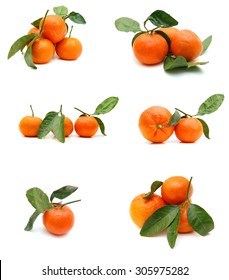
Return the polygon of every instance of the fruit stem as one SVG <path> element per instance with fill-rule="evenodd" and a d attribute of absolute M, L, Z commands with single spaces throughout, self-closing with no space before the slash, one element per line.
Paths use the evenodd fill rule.
<path fill-rule="evenodd" d="M 74 203 L 81 201 L 81 199 L 77 200 L 75 200 L 70 202 L 64 203 L 66 204 L 61 204 L 61 208 L 66 205 Z"/>
<path fill-rule="evenodd" d="M 62 112 L 62 106 L 61 104 L 59 113 L 62 115 L 63 115 Z"/>
<path fill-rule="evenodd" d="M 186 116 L 193 117 L 192 115 L 188 114 L 181 110 L 177 108 L 174 109 L 182 113 Z"/>
<path fill-rule="evenodd" d="M 90 115 L 81 110 L 75 107 L 73 108 L 84 114 L 85 115 Z"/>
<path fill-rule="evenodd" d="M 40 29 L 40 34 L 42 34 L 44 25 L 47 15 L 49 11 L 48 9 L 45 14 L 44 19 L 42 23 L 41 30 Z"/>
<path fill-rule="evenodd" d="M 189 181 L 188 188 L 186 196 L 186 201 L 188 201 L 189 197 L 189 193 L 192 179 L 194 178 L 192 176 Z"/>
<path fill-rule="evenodd" d="M 32 117 L 34 117 L 34 112 L 31 104 L 30 107 L 32 113 Z"/>
<path fill-rule="evenodd" d="M 73 31 L 73 27 L 72 25 L 69 33 L 69 39 L 71 37 L 72 29 Z"/>

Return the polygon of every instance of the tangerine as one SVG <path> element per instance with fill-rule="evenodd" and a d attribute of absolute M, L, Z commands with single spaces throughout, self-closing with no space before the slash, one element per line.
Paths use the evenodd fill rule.
<path fill-rule="evenodd" d="M 63 206 L 56 204 L 53 209 L 45 211 L 43 215 L 43 223 L 47 231 L 55 235 L 63 235 L 70 231 L 72 228 L 74 224 L 74 215 L 71 209 L 67 206 Z"/>
<path fill-rule="evenodd" d="M 193 32 L 189 30 L 183 29 L 185 30 L 181 30 L 175 34 L 173 39 L 171 43 L 171 52 L 176 56 L 183 56 L 188 61 L 192 61 L 202 54 L 203 47 L 202 43 L 199 37 Z"/>
<path fill-rule="evenodd" d="M 40 34 L 40 29 L 36 27 L 31 28 L 28 32 L 27 35 L 32 34 L 38 34 L 36 35 Z"/>
<path fill-rule="evenodd" d="M 203 132 L 203 127 L 201 122 L 196 118 L 182 118 L 179 122 L 175 127 L 175 134 L 178 139 L 182 142 L 187 143 L 192 143 L 196 141 L 202 136 Z"/>
<path fill-rule="evenodd" d="M 67 32 L 67 27 L 64 19 L 61 17 L 57 15 L 47 15 L 45 19 L 44 26 L 43 23 L 43 18 L 40 22 L 40 30 L 42 26 L 43 25 L 42 36 L 47 39 L 49 39 L 53 44 L 57 43 L 62 40 L 63 40 Z"/>
<path fill-rule="evenodd" d="M 73 131 L 73 123 L 71 119 L 67 117 L 65 117 L 64 122 L 64 129 L 65 137 L 68 137 Z"/>
<path fill-rule="evenodd" d="M 74 128 L 77 134 L 81 137 L 91 137 L 95 135 L 99 127 L 97 120 L 92 116 L 88 115 L 82 115 L 75 121 Z"/>
<path fill-rule="evenodd" d="M 185 203 L 185 204 L 180 206 L 181 214 L 180 213 L 180 218 L 178 228 L 178 232 L 181 233 L 188 233 L 193 231 L 193 229 L 189 223 L 188 219 L 188 215 L 187 215 L 189 203 Z"/>
<path fill-rule="evenodd" d="M 151 142 L 157 143 L 161 143 L 165 141 L 171 136 L 174 131 L 174 126 L 168 126 L 169 121 L 172 115 L 171 114 L 166 108 L 159 106 L 152 106 L 141 113 L 139 120 L 139 128 L 144 138 Z"/>
<path fill-rule="evenodd" d="M 39 38 L 33 43 L 32 48 L 32 59 L 34 63 L 39 64 L 44 64 L 49 62 L 53 57 L 55 52 L 55 48 L 52 42 L 47 39 L 41 38 Z"/>
<path fill-rule="evenodd" d="M 32 116 L 27 116 L 23 117 L 19 123 L 19 129 L 22 134 L 26 137 L 36 137 L 38 136 L 38 132 L 40 125 L 42 121 L 42 119 L 38 117 L 34 116 L 34 114 L 31 106 L 32 114 Z"/>
<path fill-rule="evenodd" d="M 82 45 L 80 41 L 76 38 L 68 37 L 70 38 L 65 38 L 58 43 L 57 43 L 55 48 L 56 50 L 57 55 L 62 59 L 65 60 L 75 60 L 81 55 L 82 51 Z"/>
<path fill-rule="evenodd" d="M 134 40 L 133 47 L 133 51 L 135 56 L 141 64 L 152 65 L 157 64 L 163 61 L 166 56 L 168 52 L 168 44 L 166 40 L 161 35 L 154 33 L 150 34 L 148 33 L 144 33 L 140 35 Z"/>
<path fill-rule="evenodd" d="M 158 209 L 166 205 L 164 201 L 160 196 L 156 194 L 152 194 L 149 199 L 145 199 L 143 198 L 147 195 L 143 193 L 135 197 L 132 201 L 130 205 L 130 209 L 129 210 L 131 218 L 136 225 L 141 228 L 147 219 Z"/>
<path fill-rule="evenodd" d="M 176 33 L 180 31 L 176 28 L 174 27 L 170 27 L 166 28 L 163 28 L 157 29 L 163 32 L 169 37 L 171 42 L 172 42 L 175 36 L 175 34 L 178 34 Z"/>
<path fill-rule="evenodd" d="M 164 201 L 168 203 L 169 204 L 180 204 L 185 201 L 187 197 L 187 193 L 189 184 L 189 180 L 181 176 L 174 176 L 169 178 L 164 181 L 161 187 L 161 195 Z M 190 198 L 191 197 L 193 192 L 193 187 L 191 183 L 189 190 L 189 193 L 188 198 Z"/>

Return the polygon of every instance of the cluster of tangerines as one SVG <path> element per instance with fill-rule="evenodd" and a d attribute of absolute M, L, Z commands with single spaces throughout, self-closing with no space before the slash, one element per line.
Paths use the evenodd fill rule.
<path fill-rule="evenodd" d="M 47 113 L 44 119 L 41 118 L 34 115 L 34 112 L 31 105 L 30 106 L 32 112 L 32 116 L 26 116 L 21 119 L 19 123 L 19 129 L 22 134 L 26 137 L 37 137 L 40 139 L 44 138 L 51 131 L 58 140 L 63 143 L 65 142 L 65 138 L 71 135 L 74 129 L 78 136 L 87 138 L 92 137 L 96 134 L 99 128 L 102 134 L 105 135 L 105 126 L 101 119 L 97 115 L 109 113 L 117 104 L 119 99 L 116 96 L 107 98 L 97 106 L 93 114 L 89 114 L 77 108 L 74 108 L 82 114 L 76 119 L 73 125 L 73 121 L 62 113 L 62 106 L 60 107 L 60 111 L 56 112 L 52 111 Z"/>
<path fill-rule="evenodd" d="M 116 20 L 115 23 L 116 28 L 120 31 L 127 32 L 132 32 L 136 33 L 132 40 L 132 47 L 134 55 L 139 62 L 146 65 L 155 65 L 164 62 L 164 69 L 169 70 L 177 68 L 188 68 L 208 63 L 206 62 L 195 61 L 198 57 L 206 51 L 210 44 L 212 39 L 211 35 L 202 42 L 196 33 L 187 29 L 180 30 L 174 27 L 179 24 L 172 16 L 161 10 L 155 10 L 144 22 L 144 30 L 142 30 L 138 22 L 128 17 L 122 17 Z M 149 23 L 154 27 L 149 29 L 147 25 Z"/>
<path fill-rule="evenodd" d="M 33 227 L 34 223 L 39 215 L 42 214 L 43 224 L 46 230 L 50 233 L 56 235 L 63 235 L 69 232 L 72 228 L 74 224 L 75 217 L 73 211 L 66 205 L 81 201 L 79 200 L 75 200 L 67 203 L 63 203 L 62 200 L 66 198 L 76 191 L 78 187 L 68 185 L 56 190 L 52 192 L 50 197 L 39 188 L 35 187 L 30 189 L 26 191 L 26 196 L 29 202 L 35 210 L 31 216 L 24 230 L 31 231 Z M 54 198 L 61 199 L 61 202 L 53 202 Z"/>
<path fill-rule="evenodd" d="M 36 69 L 35 64 L 45 64 L 52 60 L 55 54 L 56 53 L 59 58 L 65 60 L 75 60 L 81 55 L 82 51 L 82 44 L 77 38 L 71 37 L 72 27 L 71 28 L 68 36 L 66 36 L 69 30 L 66 21 L 68 19 L 75 23 L 82 24 L 86 23 L 85 19 L 79 13 L 73 12 L 68 13 L 68 9 L 64 6 L 53 7 L 55 14 L 48 15 L 48 10 L 44 17 L 37 20 L 32 23 L 33 27 L 28 31 L 27 35 L 25 35 L 16 40 L 11 47 L 8 54 L 8 58 L 10 58 L 19 51 L 22 51 L 25 47 L 27 48 L 24 57 L 25 61 L 29 67 Z"/>
<path fill-rule="evenodd" d="M 160 106 L 152 106 L 142 112 L 139 119 L 139 128 L 144 138 L 153 143 L 160 143 L 164 142 L 170 138 L 174 131 L 176 136 L 181 142 L 188 143 L 192 143 L 197 141 L 201 137 L 203 133 L 209 140 L 209 128 L 207 124 L 203 119 L 198 117 L 215 112 L 221 105 L 224 99 L 224 94 L 214 94 L 208 98 L 200 105 L 197 113 L 193 115 L 186 113 L 181 110 L 176 108 L 175 113 L 172 115 L 168 109 Z"/>
<path fill-rule="evenodd" d="M 163 181 L 156 181 L 151 185 L 151 189 L 149 193 L 143 193 L 138 195 L 131 201 L 129 211 L 132 221 L 141 229 L 140 234 L 147 237 L 155 236 L 167 228 L 167 236 L 168 242 L 171 248 L 174 248 L 178 233 L 189 233 L 194 231 L 203 236 L 207 235 L 214 227 L 214 222 L 210 215 L 200 206 L 192 203 L 190 198 L 191 198 L 193 191 L 192 178 L 189 180 L 182 176 L 173 176 Z M 155 194 L 155 191 L 161 187 L 161 195 Z"/>

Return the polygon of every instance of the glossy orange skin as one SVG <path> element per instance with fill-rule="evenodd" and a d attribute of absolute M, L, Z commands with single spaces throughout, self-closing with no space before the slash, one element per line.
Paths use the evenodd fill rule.
<path fill-rule="evenodd" d="M 141 113 L 139 120 L 139 128 L 144 138 L 151 142 L 156 143 L 161 143 L 165 141 L 171 136 L 174 131 L 174 126 L 168 126 L 168 123 L 172 115 L 171 114 L 166 108 L 159 106 L 152 106 Z"/>
<path fill-rule="evenodd" d="M 62 206 L 64 207 L 56 207 L 51 210 L 46 211 L 43 215 L 43 223 L 47 231 L 52 234 L 57 235 L 63 235 L 69 232 L 72 228 L 74 224 L 74 215 L 71 209 L 67 206 Z"/>
<path fill-rule="evenodd" d="M 191 226 L 188 221 L 188 215 L 187 215 L 189 203 L 185 203 L 185 205 L 183 205 L 180 207 L 181 211 L 180 219 L 178 227 L 178 232 L 181 233 L 186 233 L 193 232 L 193 228 Z"/>
<path fill-rule="evenodd" d="M 65 60 L 75 60 L 80 57 L 83 48 L 81 43 L 77 38 L 73 38 L 71 37 L 69 38 L 65 38 L 58 43 L 57 43 L 55 48 L 56 50 L 57 55 L 62 59 Z"/>
<path fill-rule="evenodd" d="M 154 65 L 159 63 L 163 61 L 165 58 L 168 52 L 168 45 L 165 39 L 160 35 L 155 33 L 151 34 L 147 33 L 144 33 L 140 35 L 134 40 L 133 47 L 133 52 L 138 61 L 142 63 L 143 64 L 150 65 Z"/>
<path fill-rule="evenodd" d="M 178 139 L 182 142 L 187 143 L 191 143 L 195 142 L 202 136 L 203 132 L 203 127 L 201 123 L 198 119 L 194 118 L 184 118 L 179 121 L 179 122 L 175 127 L 175 134 Z"/>
<path fill-rule="evenodd" d="M 144 198 L 146 194 L 140 194 L 133 199 L 130 205 L 130 207 L 129 211 L 132 221 L 140 228 L 141 228 L 146 220 L 158 209 L 166 205 L 164 201 L 160 196 L 156 194 L 152 194 L 150 198 L 148 199 L 144 199 Z"/>
<path fill-rule="evenodd" d="M 186 200 L 187 192 L 188 190 L 189 180 L 182 176 L 172 176 L 164 181 L 161 187 L 161 195 L 164 201 L 169 204 L 180 204 Z M 189 190 L 189 198 L 191 197 L 193 192 L 193 188 L 192 183 Z"/>
<path fill-rule="evenodd" d="M 32 59 L 35 64 L 45 64 L 49 62 L 53 57 L 55 52 L 55 48 L 52 42 L 46 39 L 40 38 L 33 43 L 32 48 Z"/>
<path fill-rule="evenodd" d="M 94 117 L 93 116 L 83 115 L 82 115 L 75 121 L 74 128 L 77 134 L 81 137 L 87 137 L 85 138 L 93 137 L 96 133 L 97 132 L 99 127 L 98 123 Z"/>
<path fill-rule="evenodd" d="M 36 137 L 38 136 L 38 132 L 40 125 L 42 121 L 42 119 L 38 117 L 32 116 L 26 116 L 22 118 L 19 124 L 19 129 L 22 134 L 26 137 Z"/>
<path fill-rule="evenodd" d="M 65 117 L 64 122 L 64 129 L 65 137 L 67 137 L 72 134 L 73 130 L 73 122 L 67 117 Z"/>

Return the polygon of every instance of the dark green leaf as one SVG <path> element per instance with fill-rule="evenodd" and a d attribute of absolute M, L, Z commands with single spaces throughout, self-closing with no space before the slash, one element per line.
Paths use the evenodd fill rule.
<path fill-rule="evenodd" d="M 141 31 L 140 24 L 136 21 L 130 18 L 126 17 L 122 17 L 116 20 L 115 21 L 115 26 L 117 30 L 125 32 L 133 32 L 135 33 Z"/>
<path fill-rule="evenodd" d="M 58 140 L 59 141 L 62 143 L 66 142 L 65 141 L 64 123 L 65 116 L 63 115 L 56 115 L 53 120 L 52 125 L 52 131 L 55 136 Z"/>
<path fill-rule="evenodd" d="M 166 41 L 168 45 L 169 50 L 170 49 L 171 41 L 168 35 L 164 32 L 160 30 L 156 30 L 155 33 L 160 34 Z"/>
<path fill-rule="evenodd" d="M 32 57 L 32 42 L 28 47 L 25 53 L 24 58 L 27 65 L 28 66 L 34 69 L 38 69 L 37 68 L 34 63 Z"/>
<path fill-rule="evenodd" d="M 26 196 L 31 205 L 40 213 L 44 213 L 45 211 L 53 208 L 52 204 L 49 201 L 49 199 L 47 195 L 40 189 L 35 187 L 36 188 L 32 188 L 28 190 L 27 189 Z"/>
<path fill-rule="evenodd" d="M 96 115 L 105 114 L 111 111 L 117 104 L 119 100 L 119 98 L 117 97 L 110 97 L 106 99 L 96 107 L 96 109 L 93 115 Z"/>
<path fill-rule="evenodd" d="M 203 132 L 206 138 L 210 139 L 209 132 L 209 128 L 207 124 L 203 119 L 197 118 L 201 123 L 203 127 Z"/>
<path fill-rule="evenodd" d="M 140 232 L 140 235 L 149 237 L 157 234 L 164 230 L 164 229 L 170 225 L 176 216 L 179 210 L 179 206 L 173 205 L 168 205 L 160 208 L 149 217 L 144 224 Z"/>
<path fill-rule="evenodd" d="M 176 57 L 176 58 L 169 56 L 168 55 L 164 61 L 164 69 L 165 71 L 172 70 L 178 68 L 186 68 L 188 67 L 188 63 L 186 59 L 184 57 L 180 56 Z"/>
<path fill-rule="evenodd" d="M 68 185 L 66 186 L 65 186 L 59 189 L 54 191 L 51 195 L 50 197 L 50 201 L 52 202 L 54 198 L 63 199 L 69 196 L 73 193 L 79 188 L 77 187 Z"/>
<path fill-rule="evenodd" d="M 101 133 L 105 136 L 106 136 L 105 131 L 105 126 L 101 119 L 97 117 L 95 117 L 96 120 L 99 126 Z"/>
<path fill-rule="evenodd" d="M 31 23 L 31 25 L 33 25 L 35 27 L 39 28 L 41 20 L 44 18 L 42 17 L 38 19 Z"/>
<path fill-rule="evenodd" d="M 157 181 L 159 180 L 155 181 L 151 184 L 151 188 L 150 192 L 146 194 L 143 198 L 144 199 L 149 199 L 154 192 L 160 187 L 162 187 L 160 186 L 164 183 L 161 181 Z"/>
<path fill-rule="evenodd" d="M 133 38 L 132 41 L 132 46 L 133 46 L 135 39 L 140 35 L 145 33 L 147 32 L 142 31 L 137 33 L 136 33 Z"/>
<path fill-rule="evenodd" d="M 214 222 L 212 218 L 203 208 L 198 205 L 194 204 L 190 204 L 188 208 L 188 220 L 192 228 L 199 234 L 203 236 L 207 235 L 210 231 L 214 229 Z"/>
<path fill-rule="evenodd" d="M 180 215 L 181 213 L 180 208 L 175 218 L 169 226 L 167 230 L 167 239 L 169 244 L 171 248 L 174 248 L 175 246 L 176 241 L 178 233 L 178 226 L 179 228 Z"/>
<path fill-rule="evenodd" d="M 178 23 L 172 16 L 161 10 L 157 10 L 153 12 L 147 19 L 148 20 L 154 25 L 160 27 L 169 27 L 176 26 Z"/>
<path fill-rule="evenodd" d="M 206 51 L 210 45 L 212 41 L 212 35 L 211 35 L 208 37 L 202 42 L 203 48 L 201 55 L 205 52 L 206 52 Z"/>
<path fill-rule="evenodd" d="M 181 118 L 180 113 L 176 110 L 172 116 L 171 117 L 169 121 L 168 126 L 174 126 L 178 124 Z"/>
<path fill-rule="evenodd" d="M 40 212 L 36 210 L 35 211 L 30 218 L 25 228 L 24 229 L 25 231 L 29 231 L 32 230 L 33 226 L 34 223 L 37 218 L 40 214 Z"/>
<path fill-rule="evenodd" d="M 200 106 L 196 115 L 201 116 L 202 116 L 206 114 L 210 114 L 214 112 L 220 107 L 224 100 L 224 95 L 222 94 L 214 94 L 205 100 Z"/>
<path fill-rule="evenodd" d="M 58 7 L 54 7 L 53 10 L 55 14 L 61 17 L 63 17 L 67 15 L 68 13 L 68 8 L 64 6 L 56 6 Z"/>
<path fill-rule="evenodd" d="M 54 119 L 55 119 L 57 115 L 58 117 L 58 112 L 52 112 L 54 111 L 47 113 L 40 126 L 38 132 L 38 138 L 40 139 L 44 137 L 53 129 L 53 125 Z"/>
<path fill-rule="evenodd" d="M 17 40 L 14 42 L 9 51 L 8 55 L 8 59 L 12 57 L 14 55 L 19 51 L 21 50 L 37 36 L 36 34 L 32 33 L 33 34 L 25 35 L 21 37 Z"/>
<path fill-rule="evenodd" d="M 194 62 L 188 62 L 187 65 L 188 63 L 187 68 L 196 67 L 200 65 L 204 65 L 210 63 L 208 62 L 201 62 L 198 61 Z"/>
<path fill-rule="evenodd" d="M 86 22 L 84 18 L 81 14 L 75 12 L 71 12 L 68 17 L 69 17 L 69 19 L 75 23 L 80 24 L 86 24 Z"/>

